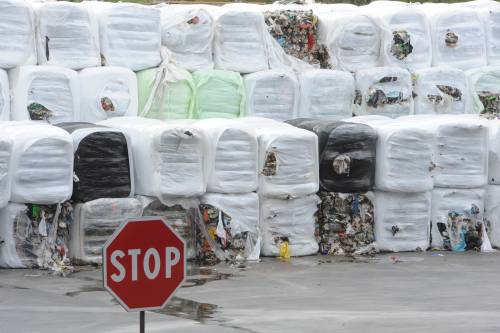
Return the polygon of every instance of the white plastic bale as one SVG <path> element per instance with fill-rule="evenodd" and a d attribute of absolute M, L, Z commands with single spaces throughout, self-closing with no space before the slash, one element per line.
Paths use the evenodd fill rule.
<path fill-rule="evenodd" d="M 138 110 L 138 104 L 137 79 L 135 74 L 132 70 L 121 67 L 97 67 L 85 69 L 79 72 L 80 88 L 80 109 L 81 111 L 80 120 L 86 122 L 92 123 L 114 117 L 133 116 L 137 116 Z"/>
<path fill-rule="evenodd" d="M 11 112 L 11 120 L 42 120 L 50 123 L 54 123 L 78 121 L 80 117 L 80 99 L 78 75 L 76 71 L 70 69 L 57 66 L 22 66 L 9 71 L 9 77 L 12 95 Z"/>
<path fill-rule="evenodd" d="M 375 218 L 375 237 L 377 248 L 383 251 L 399 252 L 408 251 L 424 251 L 429 247 L 430 234 L 431 192 L 413 193 L 402 193 L 375 191 L 375 202 L 374 206 Z"/>
<path fill-rule="evenodd" d="M 13 143 L 12 139 L 5 135 L 0 134 L 0 208 L 6 206 L 10 199 L 11 195 L 11 178 L 13 177 L 14 171 L 11 166 L 11 162 Z"/>
<path fill-rule="evenodd" d="M 10 120 L 10 92 L 8 76 L 6 71 L 0 68 L 0 121 L 5 121 Z"/>
<path fill-rule="evenodd" d="M 489 118 L 498 118 L 500 115 L 500 66 L 489 66 L 487 67 L 477 68 L 469 70 L 466 73 L 468 81 L 469 91 L 471 98 L 471 113 L 481 114 Z"/>
<path fill-rule="evenodd" d="M 491 243 L 495 248 L 500 248 L 500 186 L 496 185 L 490 185 L 486 187 L 485 209 L 484 213 L 485 219 L 485 223 L 488 231 L 488 235 Z"/>
<path fill-rule="evenodd" d="M 299 76 L 300 86 L 300 100 L 298 116 L 308 118 L 318 118 L 332 120 L 337 120 L 352 116 L 353 105 L 355 90 L 355 82 L 353 77 L 350 73 L 336 70 L 320 69 L 302 72 Z"/>
<path fill-rule="evenodd" d="M 36 17 L 37 27 L 36 36 L 38 64 L 56 65 L 71 68 L 76 70 L 88 67 L 100 66 L 101 62 L 99 48 L 99 30 L 97 18 L 89 7 L 78 4 L 62 1 L 45 3 L 36 9 Z"/>
<path fill-rule="evenodd" d="M 295 74 L 288 71 L 280 70 L 266 70 L 254 73 L 245 76 L 244 80 L 246 92 L 246 115 L 250 116 L 270 118 L 279 121 L 283 121 L 295 118 L 297 116 L 299 101 L 299 84 Z"/>
<path fill-rule="evenodd" d="M 498 119 L 487 120 L 486 124 L 488 127 L 489 132 L 488 153 L 488 184 L 500 185 L 500 120 Z"/>

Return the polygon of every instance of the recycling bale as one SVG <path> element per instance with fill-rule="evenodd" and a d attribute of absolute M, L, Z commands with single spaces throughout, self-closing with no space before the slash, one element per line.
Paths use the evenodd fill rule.
<path fill-rule="evenodd" d="M 500 120 L 496 119 L 486 121 L 486 125 L 488 128 L 489 137 L 488 144 L 488 184 L 496 185 L 500 185 Z"/>
<path fill-rule="evenodd" d="M 10 107 L 11 103 L 10 98 L 10 92 L 8 76 L 6 71 L 0 68 L 0 121 L 6 121 L 10 120 Z"/>
<path fill-rule="evenodd" d="M 484 226 L 486 229 L 488 238 L 490 241 L 492 246 L 496 248 L 500 248 L 500 186 L 496 185 L 488 185 L 486 188 L 485 202 L 484 221 Z"/>
<path fill-rule="evenodd" d="M 500 118 L 500 90 L 499 86 L 500 82 L 500 67 L 496 66 L 489 67 L 485 67 L 472 69 L 466 72 L 468 80 L 470 96 L 472 100 L 471 105 L 471 113 L 479 114 L 488 119 Z"/>
<path fill-rule="evenodd" d="M 13 140 L 5 134 L 0 134 L 0 208 L 5 207 L 8 203 L 11 197 L 11 178 L 14 177 L 14 170 L 11 163 L 13 144 Z"/>

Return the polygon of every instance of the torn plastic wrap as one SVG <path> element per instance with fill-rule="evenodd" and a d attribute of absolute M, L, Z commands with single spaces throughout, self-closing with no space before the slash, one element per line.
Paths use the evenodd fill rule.
<path fill-rule="evenodd" d="M 7 72 L 0 68 L 0 121 L 6 121 L 10 120 L 10 93 L 9 82 Z"/>
<path fill-rule="evenodd" d="M 299 84 L 296 75 L 291 72 L 283 70 L 266 70 L 244 76 L 246 95 L 246 116 L 263 117 L 281 121 L 292 119 L 297 115 L 299 103 L 299 94 L 300 96 Z"/>
<path fill-rule="evenodd" d="M 76 70 L 88 67 L 100 66 L 101 62 L 99 47 L 99 28 L 96 15 L 88 7 L 78 4 L 63 1 L 59 2 L 50 2 L 44 3 L 36 9 L 37 25 L 36 38 L 37 48 L 38 64 L 43 65 L 56 65 L 71 68 Z"/>
<path fill-rule="evenodd" d="M 300 87 L 300 102 L 298 116 L 333 120 L 338 120 L 352 116 L 352 104 L 354 100 L 355 90 L 355 84 L 353 76 L 349 73 L 335 70 L 319 69 L 321 70 L 312 70 L 303 72 L 299 75 Z"/>
<path fill-rule="evenodd" d="M 244 125 L 244 120 L 235 121 L 218 119 L 207 119 L 196 123 L 196 126 L 203 131 L 205 139 L 205 159 L 207 182 L 207 192 L 226 193 L 246 193 L 256 191 L 258 187 L 258 174 L 257 170 L 258 152 L 258 144 L 256 131 Z"/>
<path fill-rule="evenodd" d="M 73 193 L 72 198 L 73 202 L 85 202 L 102 198 L 125 198 L 134 195 L 133 182 L 133 156 L 125 135 L 121 131 L 87 123 L 65 123 L 57 125 L 72 135 L 74 148 L 74 160 Z"/>
<path fill-rule="evenodd" d="M 195 85 L 196 94 L 195 103 L 195 118 L 236 118 L 244 115 L 245 107 L 245 90 L 242 77 L 236 72 L 217 70 L 201 70 L 193 73 L 193 78 Z"/>
<path fill-rule="evenodd" d="M 488 157 L 488 184 L 500 185 L 500 120 L 496 119 L 492 119 L 494 120 L 487 121 L 486 124 L 488 127 L 489 136 L 488 149 L 489 150 Z"/>
<path fill-rule="evenodd" d="M 53 205 L 20 204 L 12 203 L 0 210 L 0 267 L 7 268 L 32 268 L 49 269 L 56 272 L 66 272 L 71 270 L 69 252 L 69 229 L 73 221 L 72 207 L 69 201 L 61 204 Z"/>
<path fill-rule="evenodd" d="M 78 204 L 74 206 L 74 221 L 71 227 L 70 253 L 72 259 L 75 264 L 102 264 L 102 249 L 104 245 L 109 238 L 120 225 L 125 220 L 142 216 L 142 204 L 138 199 L 132 198 L 126 198 L 108 199 L 104 198 L 87 202 L 83 204 Z"/>
<path fill-rule="evenodd" d="M 77 72 L 66 68 L 55 66 L 22 66 L 9 71 L 9 77 L 11 88 L 12 97 L 11 112 L 11 120 L 31 120 L 42 121 L 50 123 L 71 122 L 79 119 L 80 115 L 79 85 Z"/>
<path fill-rule="evenodd" d="M 415 80 L 414 85 L 414 106 L 415 114 L 460 114 L 469 113 L 469 94 L 467 81 L 465 73 L 461 70 L 450 67 L 437 67 L 418 70 L 414 73 Z"/>
<path fill-rule="evenodd" d="M 199 207 L 202 218 L 198 223 L 197 227 L 196 248 L 197 260 L 204 264 L 213 265 L 220 261 L 239 262 L 248 260 L 254 261 L 259 259 L 261 247 L 261 238 L 259 230 L 259 199 L 256 193 L 240 194 L 223 194 L 207 193 L 201 197 Z"/>
<path fill-rule="evenodd" d="M 491 245 L 497 248 L 500 248 L 500 186 L 496 185 L 488 185 L 486 188 L 484 219 L 485 226 L 487 231 L 487 235 L 491 243 Z"/>
<path fill-rule="evenodd" d="M 430 233 L 431 203 L 431 192 L 411 193 L 403 193 L 375 191 L 375 201 L 374 205 L 375 221 L 375 237 L 377 248 L 382 251 L 400 252 L 407 251 L 424 251 L 429 247 Z"/>
<path fill-rule="evenodd" d="M 13 140 L 6 135 L 0 134 L 0 208 L 5 207 L 9 201 L 11 196 L 11 179 L 14 174 L 11 163 L 13 144 Z"/>
<path fill-rule="evenodd" d="M 347 255 L 362 251 L 374 242 L 374 217 L 373 206 L 374 196 L 372 192 L 360 193 L 344 193 L 320 191 L 319 196 L 321 201 L 318 213 L 318 222 L 316 236 L 318 239 L 320 254 Z"/>
<path fill-rule="evenodd" d="M 410 73 L 405 69 L 394 67 L 377 67 L 372 69 L 361 70 L 356 73 L 356 95 L 360 95 L 355 100 L 354 115 L 382 115 L 394 118 L 401 116 L 413 114 L 412 80 Z"/>
<path fill-rule="evenodd" d="M 188 197 L 197 196 L 204 193 L 206 188 L 206 176 L 204 170 L 204 138 L 200 130 L 188 122 L 164 122 L 152 119 L 128 117 L 106 119 L 98 124 L 120 129 L 130 138 L 134 163 L 134 186 L 136 194 L 155 197 L 161 200 L 170 197 Z"/>
<path fill-rule="evenodd" d="M 466 72 L 468 80 L 469 88 L 471 99 L 471 113 L 476 113 L 488 119 L 500 118 L 500 66 L 493 67 L 487 67 L 472 69 Z"/>
<path fill-rule="evenodd" d="M 316 254 L 319 248 L 315 235 L 315 229 L 316 215 L 320 199 L 314 194 L 294 199 L 282 200 L 260 196 L 260 223 L 262 235 L 262 255 L 266 256 L 279 257 L 286 259 L 292 256 L 303 256 Z"/>
<path fill-rule="evenodd" d="M 485 195 L 485 189 L 449 189 L 437 188 L 432 191 L 431 240 L 431 246 L 435 249 L 441 249 L 462 252 L 466 250 L 475 250 L 480 251 L 483 241 L 483 218 Z"/>
<path fill-rule="evenodd" d="M 85 69 L 79 72 L 80 88 L 80 120 L 87 122 L 95 122 L 114 117 L 133 116 L 137 116 L 138 103 L 137 80 L 135 73 L 129 69 L 121 67 L 98 67 Z"/>

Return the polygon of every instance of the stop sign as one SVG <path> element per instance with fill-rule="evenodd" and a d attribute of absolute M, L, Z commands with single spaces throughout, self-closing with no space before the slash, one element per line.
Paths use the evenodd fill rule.
<path fill-rule="evenodd" d="M 183 282 L 185 277 L 185 243 L 167 223 L 159 217 L 127 220 L 117 229 L 106 243 L 103 249 L 103 279 L 105 289 L 113 295 L 127 311 L 143 311 L 163 308 L 173 294 Z"/>

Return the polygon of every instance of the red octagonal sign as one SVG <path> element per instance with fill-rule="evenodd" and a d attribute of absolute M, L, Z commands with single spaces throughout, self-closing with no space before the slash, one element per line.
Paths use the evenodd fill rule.
<path fill-rule="evenodd" d="M 185 243 L 167 223 L 158 217 L 128 220 L 117 229 L 106 243 L 103 249 L 103 274 L 104 286 L 120 303 L 128 311 L 138 311 L 160 309 L 164 307 L 170 298 L 183 282 L 185 277 Z"/>

